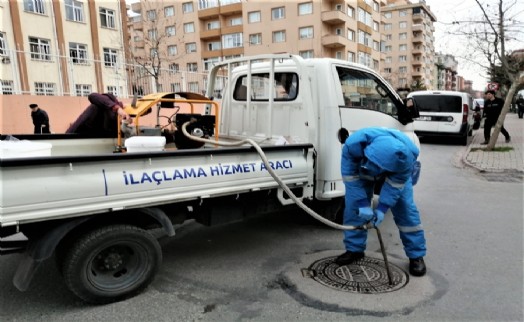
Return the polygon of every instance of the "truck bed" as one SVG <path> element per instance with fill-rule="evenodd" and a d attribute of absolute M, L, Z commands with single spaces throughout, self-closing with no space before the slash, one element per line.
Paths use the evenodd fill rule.
<path fill-rule="evenodd" d="M 47 142 L 52 144 L 51 156 L 0 159 L 0 227 L 10 226 L 53 219 L 58 219 L 113 211 L 228 195 L 273 188 L 277 186 L 254 148 L 246 146 L 231 148 L 208 146 L 199 149 L 177 150 L 166 145 L 166 151 L 152 152 L 114 153 L 115 139 L 73 139 L 59 136 L 55 139 L 42 137 L 38 142 Z M 304 186 L 312 183 L 313 151 L 311 144 L 262 146 L 268 159 L 287 185 L 294 187 Z"/>

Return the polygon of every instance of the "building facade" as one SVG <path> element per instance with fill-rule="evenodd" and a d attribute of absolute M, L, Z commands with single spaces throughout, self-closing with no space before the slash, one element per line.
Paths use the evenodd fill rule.
<path fill-rule="evenodd" d="M 2 67 L 0 74 L 3 94 L 28 94 L 54 96 L 84 96 L 94 91 L 109 92 L 120 94 L 126 91 L 126 75 L 118 70 L 125 61 L 125 53 L 128 52 L 126 39 L 127 35 L 127 16 L 125 0 L 90 1 L 80 0 L 47 1 L 41 0 L 26 0 L 14 1 L 0 0 L 0 14 L 3 21 L 0 32 L 0 52 Z"/>
<path fill-rule="evenodd" d="M 381 8 L 383 20 L 382 29 L 385 39 L 384 49 L 385 61 L 381 71 L 383 76 L 396 88 L 424 87 L 432 90 L 435 66 L 434 57 L 434 23 L 437 19 L 423 0 L 415 4 L 405 0 L 389 0 L 387 5 Z"/>

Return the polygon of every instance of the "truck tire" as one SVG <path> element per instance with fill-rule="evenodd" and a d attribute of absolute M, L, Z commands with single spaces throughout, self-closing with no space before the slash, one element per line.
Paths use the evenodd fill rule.
<path fill-rule="evenodd" d="M 162 253 L 158 241 L 148 232 L 140 228 L 129 225 L 110 225 L 93 230 L 83 235 L 74 242 L 65 254 L 62 266 L 62 271 L 66 285 L 73 293 L 86 302 L 100 304 L 113 302 L 134 296 L 148 286 L 154 278 L 162 261 Z"/>

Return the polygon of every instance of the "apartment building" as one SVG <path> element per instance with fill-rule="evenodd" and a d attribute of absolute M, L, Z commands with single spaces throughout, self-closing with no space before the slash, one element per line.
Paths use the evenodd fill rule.
<path fill-rule="evenodd" d="M 438 71 L 438 87 L 435 89 L 444 90 L 459 90 L 457 80 L 457 71 L 458 63 L 456 59 L 453 55 L 437 53 L 436 56 L 436 67 Z"/>
<path fill-rule="evenodd" d="M 360 63 L 379 71 L 382 57 L 381 49 L 380 14 L 381 7 L 386 5 L 386 0 L 355 0 L 351 1 L 337 0 L 259 1 L 222 0 L 218 1 L 142 1 L 131 5 L 131 9 L 135 14 L 129 20 L 129 31 L 132 56 L 135 62 L 147 68 L 163 68 L 172 73 L 170 84 L 159 84 L 159 89 L 176 91 L 181 90 L 202 91 L 203 84 L 195 81 L 185 87 L 182 79 L 174 80 L 175 74 L 181 75 L 184 70 L 195 73 L 208 71 L 213 63 L 229 58 L 271 53 L 287 53 L 298 54 L 305 58 L 318 57 L 331 57 Z M 159 58 L 163 63 L 158 65 Z"/>
<path fill-rule="evenodd" d="M 435 69 L 433 24 L 436 18 L 424 1 L 413 3 L 407 0 L 389 0 L 387 5 L 381 8 L 382 16 L 382 32 L 385 38 L 384 49 L 385 58 L 381 71 L 383 76 L 397 89 L 409 88 L 415 85 L 424 86 L 428 89 L 433 89 L 434 69 Z"/>
<path fill-rule="evenodd" d="M 112 0 L 98 1 L 76 0 L 47 1 L 43 0 L 27 0 L 13 1 L 1 0 L 0 5 L 0 15 L 3 22 L 0 27 L 0 49 L 2 94 L 27 94 L 53 96 L 85 96 L 93 91 L 110 92 L 119 95 L 126 92 L 125 55 L 127 48 L 127 14 L 125 0 Z"/>

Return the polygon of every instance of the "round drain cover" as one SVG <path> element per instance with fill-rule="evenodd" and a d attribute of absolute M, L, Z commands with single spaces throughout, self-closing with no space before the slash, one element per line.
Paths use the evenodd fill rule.
<path fill-rule="evenodd" d="M 384 261 L 375 258 L 365 257 L 349 265 L 340 266 L 334 262 L 337 256 L 318 260 L 309 267 L 310 276 L 315 280 L 320 283 L 331 288 L 348 292 L 369 294 L 384 293 L 398 290 L 405 286 L 409 280 L 409 276 L 402 270 L 398 267 L 389 263 L 392 279 L 392 283 L 390 286 L 386 267 Z"/>

